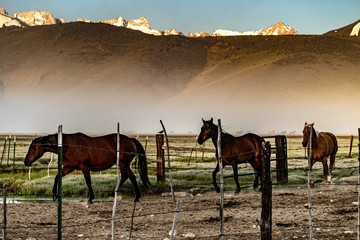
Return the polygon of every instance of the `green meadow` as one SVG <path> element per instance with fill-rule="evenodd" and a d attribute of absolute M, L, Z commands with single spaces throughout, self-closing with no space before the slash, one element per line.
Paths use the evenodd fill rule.
<path fill-rule="evenodd" d="M 7 182 L 8 195 L 13 197 L 36 198 L 52 198 L 52 189 L 57 170 L 57 154 L 46 153 L 29 168 L 24 166 L 23 162 L 31 142 L 34 136 L 17 136 L 15 151 L 14 150 L 14 136 L 11 137 L 10 150 L 8 142 L 4 149 L 5 136 L 0 136 L 0 155 L 2 159 L 0 169 L 0 183 Z M 170 150 L 170 162 L 174 187 L 178 191 L 189 190 L 204 191 L 213 190 L 211 174 L 216 165 L 215 153 L 208 153 Z M 273 187 L 278 188 L 306 186 L 307 180 L 308 161 L 304 149 L 301 144 L 302 136 L 288 136 L 287 141 L 288 173 L 288 182 L 279 184 Z M 352 176 L 357 176 L 358 168 L 358 140 L 354 139 L 352 153 L 349 158 L 350 136 L 337 136 L 339 148 L 336 158 L 336 163 L 332 176 L 336 179 Z M 141 142 L 146 150 L 148 166 L 149 177 L 153 187 L 149 189 L 141 189 L 145 196 L 159 193 L 165 191 L 170 191 L 169 182 L 168 159 L 165 151 L 166 183 L 157 183 L 156 174 L 156 147 L 155 136 L 134 136 Z M 102 199 L 106 200 L 110 198 L 116 185 L 117 177 L 116 165 L 110 169 L 100 172 L 92 173 L 92 183 L 96 200 Z M 65 199 L 87 199 L 88 191 L 85 181 L 81 172 L 73 172 L 63 178 L 63 194 Z M 196 136 L 169 136 L 169 145 L 174 146 L 187 146 L 191 147 L 198 146 Z M 317 184 L 324 184 L 323 172 L 321 163 L 315 163 L 312 173 L 312 179 Z M 225 190 L 231 190 L 235 188 L 231 167 L 227 165 L 224 169 L 225 183 Z M 255 175 L 239 176 L 241 187 L 252 187 Z M 132 197 L 133 193 L 132 185 L 128 179 L 120 191 L 123 197 Z M 239 174 L 248 174 L 254 172 L 249 164 L 239 164 Z M 141 186 L 138 174 L 133 161 L 132 168 L 137 177 L 140 186 Z M 213 143 L 209 140 L 205 142 L 205 147 L 213 147 Z M 276 183 L 276 173 L 272 173 L 272 182 Z M 274 138 L 267 139 L 274 146 Z M 271 170 L 275 170 L 275 162 L 273 161 Z M 275 153 L 270 158 L 275 159 Z"/>

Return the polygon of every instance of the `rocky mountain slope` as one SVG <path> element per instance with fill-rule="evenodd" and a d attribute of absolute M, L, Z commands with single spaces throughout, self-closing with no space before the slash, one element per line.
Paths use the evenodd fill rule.
<path fill-rule="evenodd" d="M 153 131 L 153 125 L 157 126 L 159 117 L 174 122 L 181 123 L 176 131 L 185 133 L 189 129 L 196 130 L 202 117 L 221 117 L 232 130 L 251 130 L 258 132 L 299 130 L 305 121 L 324 121 L 318 123 L 322 129 L 331 130 L 332 125 L 341 126 L 338 131 L 347 131 L 357 125 L 360 79 L 358 72 L 358 65 L 360 61 L 360 42 L 358 38 L 330 36 L 248 36 L 213 38 L 189 38 L 182 36 L 155 36 L 125 28 L 121 28 L 102 23 L 92 24 L 78 22 L 74 23 L 39 26 L 35 28 L 0 28 L 0 94 L 6 106 L 10 106 L 23 116 L 45 126 L 45 121 L 60 122 L 82 119 L 88 124 L 108 123 L 117 118 L 130 119 L 126 128 L 140 131 Z M 146 128 L 145 122 L 153 124 L 151 128 Z M 3 126 L 8 126 L 11 122 L 3 122 Z M 36 117 L 32 116 L 34 112 L 38 113 Z M 93 117 L 84 119 L 88 115 Z"/>
<path fill-rule="evenodd" d="M 359 36 L 360 34 L 360 20 L 357 21 L 353 23 L 338 29 L 332 30 L 324 34 L 324 35 L 331 36 Z"/>

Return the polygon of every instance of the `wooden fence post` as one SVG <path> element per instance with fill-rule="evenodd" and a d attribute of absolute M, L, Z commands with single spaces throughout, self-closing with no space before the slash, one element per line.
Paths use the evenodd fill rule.
<path fill-rule="evenodd" d="M 164 150 L 162 147 L 164 143 L 164 135 L 162 134 L 157 134 L 156 137 L 157 156 L 156 162 L 157 168 L 157 182 L 165 183 L 165 165 Z"/>
<path fill-rule="evenodd" d="M 262 160 L 261 179 L 262 199 L 261 224 L 261 240 L 271 240 L 272 232 L 272 193 L 271 170 L 271 162 L 270 164 L 271 147 L 270 142 L 262 143 Z"/>
<path fill-rule="evenodd" d="M 276 153 L 276 169 L 286 169 L 286 160 L 285 141 L 285 136 L 277 136 L 275 137 Z M 277 178 L 277 182 L 287 181 L 287 170 L 282 170 L 284 171 L 278 171 L 276 172 Z"/>
<path fill-rule="evenodd" d="M 2 165 L 2 163 L 6 149 L 8 137 L 6 137 L 5 140 L 3 150 L 2 152 L 0 165 Z"/>
<path fill-rule="evenodd" d="M 347 156 L 347 158 L 351 158 L 352 147 L 353 143 L 353 135 L 351 135 L 350 140 L 349 152 Z"/>
<path fill-rule="evenodd" d="M 10 153 L 11 143 L 11 135 L 9 135 L 9 139 L 8 150 L 7 165 L 8 168 L 9 166 Z"/>

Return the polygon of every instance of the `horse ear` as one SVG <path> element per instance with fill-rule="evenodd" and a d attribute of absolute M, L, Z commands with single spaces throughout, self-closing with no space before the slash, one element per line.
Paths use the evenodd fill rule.
<path fill-rule="evenodd" d="M 314 126 L 314 122 L 309 125 Z"/>
<path fill-rule="evenodd" d="M 205 120 L 202 118 L 203 123 L 205 124 Z"/>
<path fill-rule="evenodd" d="M 213 118 L 212 119 L 211 117 L 210 122 L 213 123 Z"/>
<path fill-rule="evenodd" d="M 304 125 L 307 126 L 308 124 L 306 121 Z"/>

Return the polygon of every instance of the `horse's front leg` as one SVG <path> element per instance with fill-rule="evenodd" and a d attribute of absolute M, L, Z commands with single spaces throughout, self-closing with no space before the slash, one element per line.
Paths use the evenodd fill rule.
<path fill-rule="evenodd" d="M 53 192 L 53 201 L 56 201 L 58 197 L 57 195 L 58 183 L 58 178 L 59 178 L 57 174 L 54 181 Z M 62 170 L 62 175 L 63 177 L 72 172 L 73 171 L 75 170 L 70 168 L 64 167 Z"/>
<path fill-rule="evenodd" d="M 311 159 L 310 168 L 310 178 L 309 176 L 310 180 L 310 184 L 309 182 L 310 186 L 310 187 L 314 187 L 314 183 L 312 182 L 311 171 L 312 173 L 312 168 L 316 161 L 316 159 Z"/>
<path fill-rule="evenodd" d="M 327 185 L 331 183 L 332 183 L 331 180 L 331 173 L 329 173 L 329 170 L 327 162 L 327 157 L 324 157 L 322 160 L 323 167 L 323 171 L 325 179 L 325 184 Z"/>
<path fill-rule="evenodd" d="M 216 176 L 219 171 L 219 163 L 217 163 L 216 167 L 212 174 L 213 180 L 213 186 L 214 186 L 217 193 L 221 192 L 220 191 L 220 188 L 218 186 L 216 182 Z"/>
<path fill-rule="evenodd" d="M 234 179 L 236 184 L 236 190 L 235 194 L 241 193 L 240 192 L 241 190 L 240 185 L 238 179 L 238 166 L 235 162 L 235 165 L 232 166 L 234 175 Z"/>

